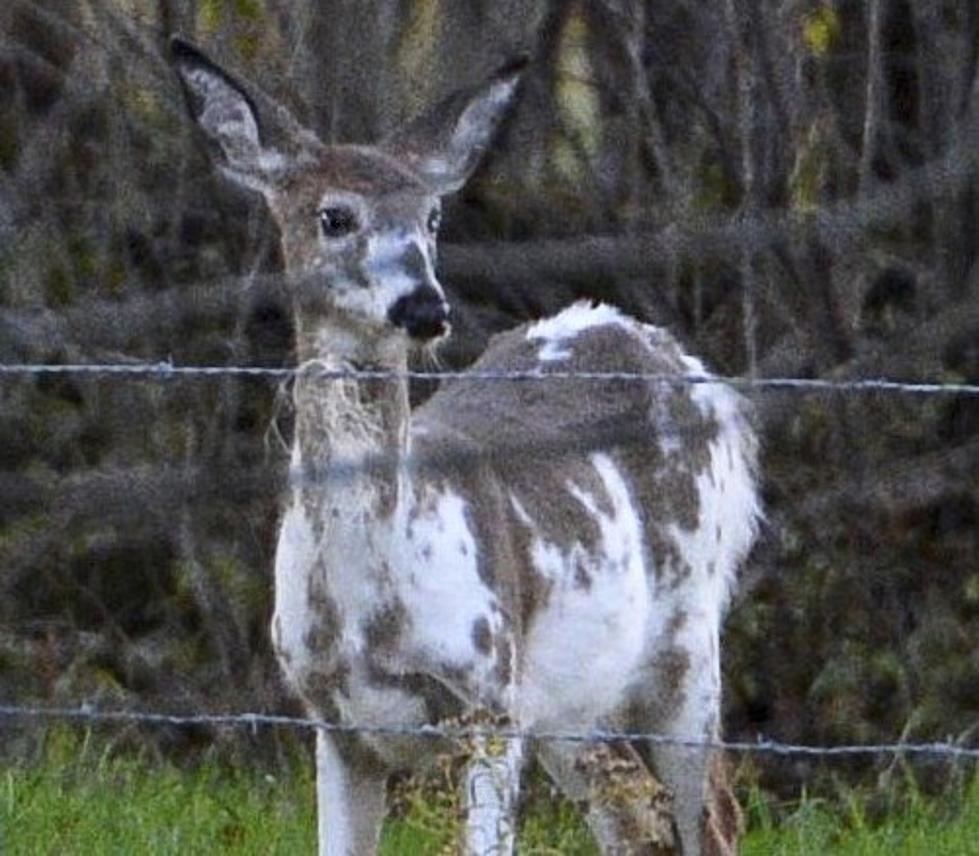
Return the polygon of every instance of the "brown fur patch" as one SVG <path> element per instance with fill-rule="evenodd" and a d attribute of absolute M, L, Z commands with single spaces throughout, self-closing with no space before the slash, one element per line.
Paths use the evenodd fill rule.
<path fill-rule="evenodd" d="M 486 656 L 492 654 L 493 644 L 492 634 L 488 620 L 484 617 L 480 617 L 473 623 L 472 630 L 472 638 L 475 649 Z"/>
<path fill-rule="evenodd" d="M 643 677 L 637 687 L 640 691 L 632 697 L 620 724 L 624 727 L 657 732 L 683 702 L 686 690 L 686 681 L 691 663 L 689 651 L 677 644 L 677 637 L 688 621 L 688 613 L 682 609 L 677 609 L 670 616 L 662 636 L 653 647 L 652 656 L 644 666 Z"/>
<path fill-rule="evenodd" d="M 658 674 L 658 686 L 661 692 L 658 700 L 666 710 L 677 710 L 682 704 L 685 684 L 691 661 L 689 652 L 679 647 L 673 647 L 663 651 L 656 656 L 653 662 L 653 667 Z"/>
<path fill-rule="evenodd" d="M 335 716 L 335 699 L 337 692 L 344 695 L 348 693 L 349 666 L 344 663 L 338 663 L 328 671 L 323 671 L 315 667 L 303 674 L 301 692 L 304 699 L 324 717 L 329 711 L 331 716 Z"/>
<path fill-rule="evenodd" d="M 322 581 L 323 575 L 322 565 L 317 564 L 308 583 L 307 597 L 314 615 L 312 624 L 302 640 L 309 653 L 311 666 L 298 676 L 300 693 L 309 703 L 320 709 L 332 704 L 333 695 L 344 688 L 349 668 L 338 660 L 337 644 L 343 625 L 334 600 L 326 591 Z"/>
<path fill-rule="evenodd" d="M 318 563 L 308 581 L 307 594 L 309 604 L 314 615 L 314 620 L 303 641 L 310 653 L 311 659 L 324 663 L 328 663 L 333 654 L 336 643 L 342 628 L 342 622 L 334 600 L 327 592 L 322 579 L 324 570 Z"/>
<path fill-rule="evenodd" d="M 546 605 L 553 583 L 538 574 L 531 559 L 532 534 L 566 551 L 578 543 L 600 563 L 600 529 L 591 511 L 569 489 L 569 485 L 588 496 L 602 514 L 612 515 L 612 504 L 602 481 L 587 458 L 589 452 L 602 451 L 623 442 L 622 425 L 628 426 L 626 443 L 640 435 L 644 444 L 653 439 L 647 420 L 650 392 L 644 385 L 565 380 L 550 383 L 506 382 L 490 383 L 460 379 L 447 383 L 414 415 L 420 443 L 430 454 L 448 456 L 444 449 L 454 448 L 469 468 L 452 474 L 453 487 L 463 493 L 474 510 L 473 521 L 484 519 L 486 485 L 496 485 L 493 525 L 481 543 L 498 544 L 502 532 L 509 532 L 510 543 L 501 546 L 513 561 L 487 563 L 499 573 L 515 574 L 510 582 L 492 581 L 509 592 L 504 606 L 517 610 L 522 628 Z M 553 364 L 554 370 L 648 370 L 648 352 L 640 337 L 619 328 L 601 327 L 586 331 L 575 339 L 572 359 Z M 540 342 L 526 340 L 526 326 L 496 337 L 473 369 L 477 371 L 525 371 L 538 369 Z M 533 534 L 512 510 L 511 495 L 533 520 Z M 579 572 L 576 583 L 583 587 L 592 582 Z M 479 483 L 462 484 L 478 472 Z"/>
<path fill-rule="evenodd" d="M 601 514 L 612 514 L 611 500 L 587 456 L 590 452 L 610 451 L 629 485 L 642 518 L 649 567 L 671 586 L 680 585 L 691 573 L 669 531 L 673 524 L 689 530 L 699 525 L 700 513 L 696 477 L 710 464 L 710 443 L 719 433 L 717 421 L 703 416 L 686 386 L 566 379 L 548 383 L 503 381 L 491 383 L 461 379 L 447 383 L 415 415 L 417 424 L 424 426 L 428 444 L 454 444 L 476 458 L 532 518 L 535 531 L 544 541 L 566 550 L 576 543 L 595 555 L 598 567 L 600 530 L 591 512 L 568 488 L 569 484 L 590 497 Z M 631 331 L 611 324 L 584 330 L 571 340 L 569 357 L 542 364 L 537 357 L 543 342 L 526 338 L 527 326 L 494 338 L 481 359 L 472 368 L 477 371 L 635 371 L 670 375 L 686 371 L 680 348 L 665 332 L 654 333 L 637 325 Z M 526 627 L 536 612 L 546 606 L 551 582 L 539 578 L 532 564 L 527 528 L 511 513 L 513 547 L 519 576 L 513 589 L 520 593 L 521 624 Z M 667 453 L 668 443 L 681 443 L 674 454 Z M 577 585 L 588 584 L 579 572 Z"/>
<path fill-rule="evenodd" d="M 395 600 L 375 612 L 371 618 L 365 621 L 362 628 L 368 657 L 373 660 L 388 655 L 396 649 L 399 641 L 408 625 L 409 617 L 404 605 L 400 600 Z"/>
<path fill-rule="evenodd" d="M 510 645 L 506 644 L 498 644 L 496 654 L 496 666 L 495 671 L 501 688 L 506 688 L 510 686 L 513 676 L 512 672 L 511 649 Z"/>

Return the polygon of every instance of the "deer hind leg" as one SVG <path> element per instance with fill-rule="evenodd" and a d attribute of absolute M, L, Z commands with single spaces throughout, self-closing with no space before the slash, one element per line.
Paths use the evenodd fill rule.
<path fill-rule="evenodd" d="M 730 784 L 729 763 L 722 753 L 712 753 L 708 766 L 707 794 L 702 814 L 701 837 L 702 852 L 707 856 L 734 856 L 737 852 L 737 842 L 743 826 L 743 816 L 739 805 Z"/>
<path fill-rule="evenodd" d="M 516 832 L 516 809 L 523 752 L 522 740 L 514 738 L 478 736 L 471 739 L 464 783 L 466 816 L 465 849 L 466 856 L 506 856 L 513 852 Z"/>
<path fill-rule="evenodd" d="M 654 772 L 672 789 L 676 802 L 676 822 L 685 853 L 707 856 L 726 856 L 737 852 L 737 841 L 742 825 L 741 811 L 730 786 L 723 754 L 705 747 L 650 742 L 648 746 Z M 639 716 L 633 724 L 638 730 L 660 735 L 668 740 L 713 742 L 718 739 L 721 712 L 719 670 L 714 657 L 708 656 L 699 663 L 691 658 L 690 666 L 679 681 L 660 685 L 659 704 L 654 701 L 646 708 L 638 710 Z M 716 652 L 716 646 L 706 645 L 703 650 Z M 671 699 L 670 703 L 663 705 L 662 699 Z"/>
<path fill-rule="evenodd" d="M 671 856 L 681 852 L 673 817 L 673 796 L 650 772 L 633 746 L 623 742 L 588 745 L 557 742 L 541 743 L 537 751 L 538 757 L 547 772 L 568 798 L 584 808 L 586 821 L 602 853 L 611 856 Z"/>
<path fill-rule="evenodd" d="M 387 775 L 363 749 L 359 749 L 349 741 L 356 739 L 318 731 L 316 756 L 317 778 L 318 842 L 320 856 L 367 856 L 376 852 L 386 808 Z"/>
<path fill-rule="evenodd" d="M 731 787 L 727 761 L 721 752 L 700 749 L 658 745 L 652 751 L 656 772 L 675 789 L 677 826 L 683 845 L 683 852 L 705 856 L 732 856 L 737 853 L 737 843 L 743 822 L 741 810 Z"/>

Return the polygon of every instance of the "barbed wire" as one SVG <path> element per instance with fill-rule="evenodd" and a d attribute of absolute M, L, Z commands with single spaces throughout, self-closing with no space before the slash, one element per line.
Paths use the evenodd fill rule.
<path fill-rule="evenodd" d="M 124 723 L 181 727 L 281 727 L 367 733 L 391 736 L 455 739 L 480 736 L 590 743 L 620 741 L 639 741 L 699 749 L 809 756 L 932 755 L 979 760 L 979 750 L 946 742 L 857 744 L 829 746 L 799 745 L 763 738 L 753 741 L 705 740 L 639 732 L 591 731 L 584 733 L 478 728 L 361 726 L 330 723 L 320 720 L 260 713 L 196 714 L 183 715 L 149 711 L 101 710 L 85 705 L 75 708 L 0 706 L 0 717 L 7 719 L 62 719 L 87 722 Z M 855 205 L 849 200 L 807 217 L 776 216 L 684 223 L 679 231 L 667 233 L 659 242 L 674 253 L 708 241 L 715 250 L 726 250 L 747 240 L 755 246 L 793 233 L 852 234 L 893 217 L 895 211 L 903 211 L 909 198 L 936 198 L 963 184 L 974 165 L 974 157 L 963 158 L 961 169 L 949 169 L 947 159 L 924 165 L 938 177 L 936 184 L 913 179 L 892 190 L 888 188 Z M 979 395 L 979 384 L 899 381 L 885 378 L 847 379 L 725 377 L 698 375 L 669 375 L 628 372 L 419 372 L 319 371 L 316 375 L 324 380 L 379 380 L 395 376 L 426 381 L 459 380 L 495 382 L 581 381 L 662 383 L 675 385 L 724 384 L 739 388 L 767 391 L 973 396 Z M 298 369 L 255 366 L 176 366 L 169 362 L 141 364 L 0 364 L 0 376 L 68 375 L 161 380 L 182 377 L 196 378 L 229 377 L 287 379 L 297 376 Z M 633 267 L 639 267 L 660 245 L 651 243 L 632 252 Z M 561 267 L 575 265 L 579 260 L 562 247 Z M 523 260 L 515 253 L 516 261 L 510 264 L 524 278 L 527 272 L 516 263 Z"/>
<path fill-rule="evenodd" d="M 979 395 L 979 384 L 930 381 L 901 381 L 884 378 L 840 379 L 777 377 L 756 377 L 697 374 L 674 374 L 620 371 L 483 370 L 461 371 L 406 371 L 335 369 L 317 368 L 315 376 L 326 381 L 403 379 L 437 381 L 448 380 L 529 382 L 571 380 L 606 382 L 641 382 L 686 385 L 720 384 L 746 389 L 839 392 L 872 392 L 929 395 Z M 302 368 L 228 365 L 220 366 L 189 365 L 179 366 L 167 361 L 151 363 L 105 364 L 0 364 L 0 376 L 50 374 L 143 377 L 162 380 L 179 377 L 261 377 L 288 379 L 308 371 Z"/>
<path fill-rule="evenodd" d="M 102 710 L 84 704 L 77 707 L 45 707 L 0 705 L 0 719 L 63 720 L 110 724 L 120 723 L 183 727 L 197 726 L 278 727 L 327 731 L 334 733 L 356 733 L 392 737 L 462 740 L 476 738 L 489 738 L 578 743 L 641 742 L 707 751 L 719 750 L 743 753 L 814 756 L 904 755 L 938 755 L 979 761 L 979 749 L 946 742 L 893 743 L 820 745 L 787 743 L 759 736 L 755 741 L 694 738 L 651 732 L 620 731 L 597 729 L 582 732 L 508 727 L 437 725 L 406 726 L 335 723 L 320 719 L 253 712 L 180 714 L 149 711 L 119 710 Z"/>

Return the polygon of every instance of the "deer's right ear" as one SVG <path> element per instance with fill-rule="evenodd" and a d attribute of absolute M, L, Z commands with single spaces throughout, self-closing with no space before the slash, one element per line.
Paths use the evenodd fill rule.
<path fill-rule="evenodd" d="M 471 175 L 489 144 L 513 96 L 520 79 L 528 63 L 527 57 L 521 56 L 502 68 L 483 85 L 454 93 L 400 130 L 382 144 L 385 149 L 415 169 L 437 193 L 445 194 L 457 191 Z"/>
<path fill-rule="evenodd" d="M 259 116 L 254 102 L 242 85 L 193 46 L 175 36 L 170 43 L 170 58 L 180 80 L 191 115 L 223 157 L 222 169 L 230 177 L 255 190 L 268 190 L 273 182 L 275 173 L 282 160 L 276 153 L 263 147 Z"/>

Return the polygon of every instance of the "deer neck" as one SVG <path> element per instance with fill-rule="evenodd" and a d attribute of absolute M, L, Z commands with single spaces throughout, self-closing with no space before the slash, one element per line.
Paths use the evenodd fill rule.
<path fill-rule="evenodd" d="M 407 355 L 402 337 L 372 338 L 354 335 L 339 319 L 297 317 L 297 346 L 300 362 L 294 392 L 296 415 L 293 469 L 298 481 L 298 496 L 312 519 L 337 531 L 331 533 L 334 543 L 348 535 L 361 539 L 369 528 L 375 538 L 393 517 L 403 490 L 403 460 L 408 451 L 410 412 L 406 377 Z M 391 376 L 374 378 L 335 377 L 336 372 L 377 372 Z"/>

